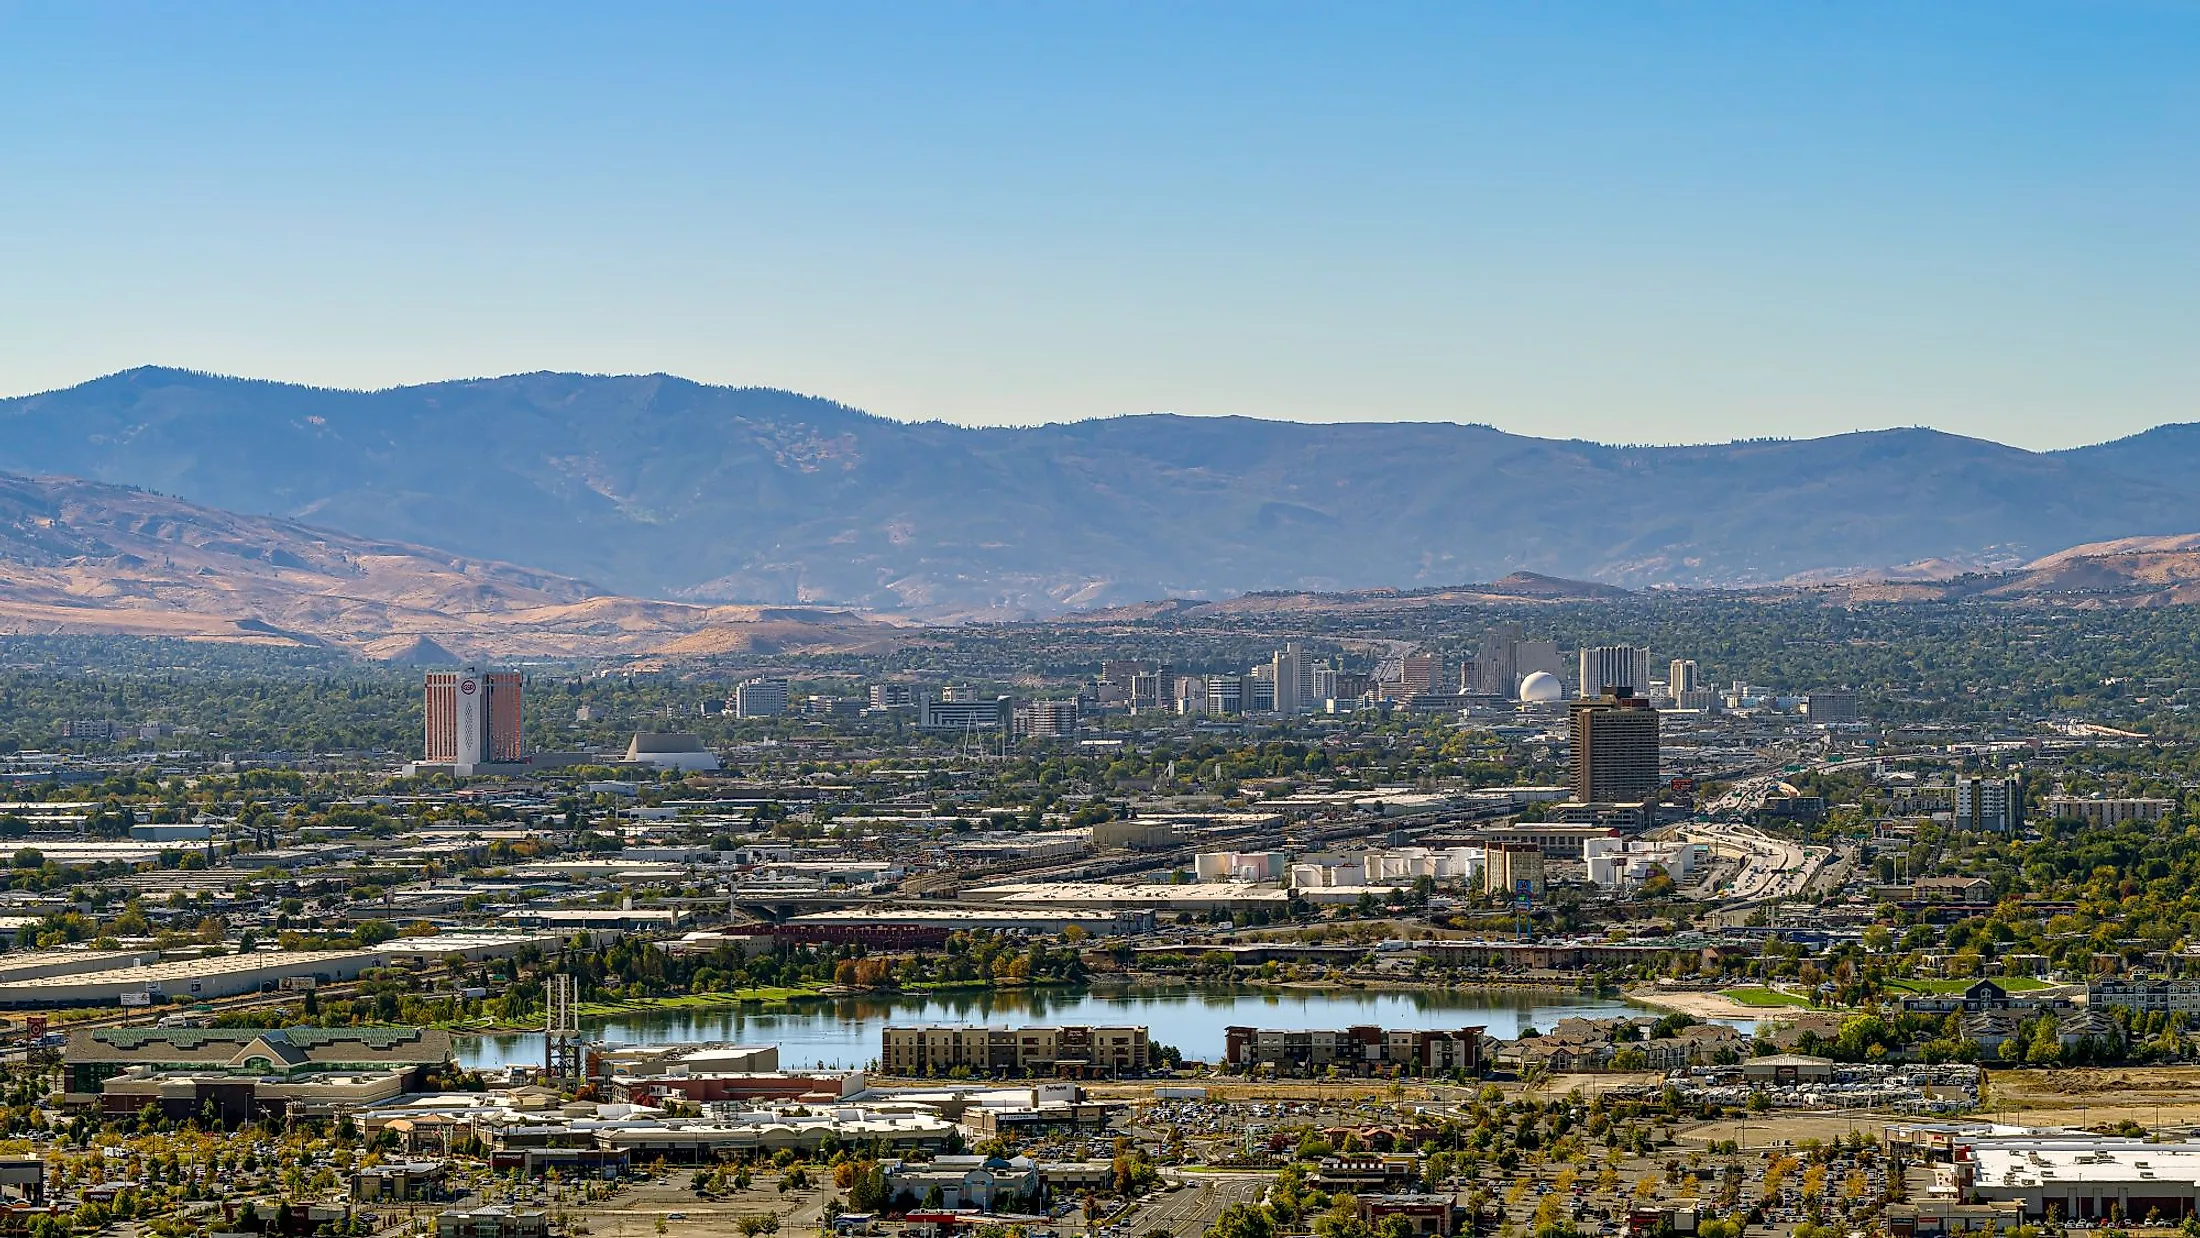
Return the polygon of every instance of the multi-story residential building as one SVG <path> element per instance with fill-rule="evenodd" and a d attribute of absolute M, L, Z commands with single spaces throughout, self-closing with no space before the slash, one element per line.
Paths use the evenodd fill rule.
<path fill-rule="evenodd" d="M 1575 801 L 1587 804 L 1635 803 L 1654 797 L 1659 787 L 1659 715 L 1642 696 L 1614 694 L 1570 702 L 1572 787 Z"/>
<path fill-rule="evenodd" d="M 736 717 L 745 719 L 775 717 L 787 713 L 789 704 L 789 682 L 783 678 L 754 678 L 737 685 L 734 700 Z"/>
<path fill-rule="evenodd" d="M 881 1033 L 880 1068 L 892 1075 L 937 1075 L 962 1067 L 979 1074 L 1130 1075 L 1146 1073 L 1150 1065 L 1148 1031 L 1145 1026 L 1043 1026 L 1012 1028 L 963 1025 L 886 1026 Z"/>
<path fill-rule="evenodd" d="M 2200 980 L 2135 975 L 2127 977 L 2101 977 L 2088 982 L 2087 1008 L 2093 1010 L 2122 1007 L 2141 1012 L 2160 1012 L 2189 1015 L 2200 1014 Z"/>
<path fill-rule="evenodd" d="M 2008 833 L 2021 828 L 2023 816 L 2023 797 L 2021 776 L 2012 774 L 2004 776 L 1959 776 L 1956 781 L 1954 796 L 1954 825 L 1959 829 Z"/>
<path fill-rule="evenodd" d="M 2116 798 L 2063 796 L 2048 797 L 2046 807 L 2051 818 L 2058 820 L 2072 820 L 2096 827 L 2110 826 L 2130 822 L 2155 822 L 2164 819 L 2176 804 L 2168 798 Z"/>
<path fill-rule="evenodd" d="M 1077 701 L 1073 700 L 1040 700 L 1028 702 L 1016 708 L 1016 730 L 1021 735 L 1046 738 L 1073 737 L 1079 732 L 1079 713 Z"/>
<path fill-rule="evenodd" d="M 1484 1028 L 1472 1027 L 1453 1030 L 1387 1029 L 1367 1024 L 1340 1029 L 1263 1029 L 1235 1026 L 1225 1028 L 1225 1062 L 1242 1070 L 1265 1066 L 1284 1074 L 1312 1074 L 1336 1067 L 1340 1072 L 1399 1071 L 1417 1073 L 1459 1070 L 1479 1072 Z"/>

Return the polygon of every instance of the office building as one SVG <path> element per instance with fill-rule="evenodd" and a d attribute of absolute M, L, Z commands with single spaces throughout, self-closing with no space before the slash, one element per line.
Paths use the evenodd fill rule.
<path fill-rule="evenodd" d="M 1272 667 L 1267 665 L 1253 667 L 1250 673 L 1239 680 L 1242 711 L 1248 713 L 1276 713 L 1276 689 L 1272 674 Z"/>
<path fill-rule="evenodd" d="M 1578 655 L 1578 685 L 1580 696 L 1587 697 L 1601 695 L 1610 689 L 1619 688 L 1627 695 L 1646 692 L 1649 684 L 1650 651 L 1646 648 L 1629 646 L 1582 647 Z"/>
<path fill-rule="evenodd" d="M 1299 714 L 1309 711 L 1312 695 L 1311 667 L 1298 642 L 1287 642 L 1284 648 L 1273 654 L 1270 669 L 1273 685 L 1273 712 L 1281 714 Z"/>
<path fill-rule="evenodd" d="M 1807 693 L 1805 700 L 1805 710 L 1809 721 L 1818 724 L 1858 723 L 1860 716 L 1857 695 L 1851 690 L 1823 690 Z"/>
<path fill-rule="evenodd" d="M 917 699 L 913 689 L 908 684 L 894 683 L 873 684 L 868 692 L 870 708 L 880 710 L 912 708 L 916 705 Z"/>
<path fill-rule="evenodd" d="M 1101 662 L 1099 678 L 1101 682 L 1113 684 L 1128 689 L 1137 676 L 1154 674 L 1166 670 L 1164 665 L 1150 660 L 1128 659 L 1106 659 Z"/>
<path fill-rule="evenodd" d="M 1208 712 L 1208 696 L 1207 679 L 1202 676 L 1176 676 L 1171 697 L 1173 711 L 1180 715 L 1196 715 Z"/>
<path fill-rule="evenodd" d="M 737 687 L 734 700 L 736 717 L 746 719 L 774 717 L 787 713 L 789 704 L 789 683 L 784 678 L 755 678 L 743 682 Z"/>
<path fill-rule="evenodd" d="M 1173 668 L 1166 664 L 1155 664 L 1152 669 L 1136 672 L 1130 679 L 1129 704 L 1133 711 L 1167 709 L 1170 703 L 1169 692 L 1176 679 Z"/>
<path fill-rule="evenodd" d="M 524 762 L 522 677 L 519 673 L 487 671 L 475 665 L 426 673 L 424 690 L 425 718 L 424 763 L 451 766 L 463 775 L 482 765 Z"/>
<path fill-rule="evenodd" d="M 1659 785 L 1659 725 L 1657 711 L 1641 696 L 1611 694 L 1570 702 L 1572 786 L 1575 800 L 1585 804 L 1637 803 L 1654 797 Z"/>
<path fill-rule="evenodd" d="M 2002 776 L 1960 775 L 1956 780 L 1954 800 L 1954 826 L 1959 829 L 2006 833 L 2013 832 L 2021 826 L 2023 815 L 2023 795 L 2020 775 Z"/>
<path fill-rule="evenodd" d="M 1245 681 L 1243 677 L 1235 675 L 1207 676 L 1203 681 L 1206 714 L 1230 715 L 1244 712 L 1246 694 L 1244 690 Z"/>

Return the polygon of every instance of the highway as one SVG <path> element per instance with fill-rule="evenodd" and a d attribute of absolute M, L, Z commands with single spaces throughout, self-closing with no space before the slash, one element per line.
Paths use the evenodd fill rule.
<path fill-rule="evenodd" d="M 1800 895 L 1830 854 L 1826 848 L 1796 844 L 1777 839 L 1750 826 L 1734 823 L 1689 824 L 1679 828 L 1682 836 L 1690 842 L 1708 843 L 1716 854 L 1740 860 L 1741 868 L 1730 887 L 1722 891 L 1703 890 L 1699 896 L 1730 903 L 1746 903 L 1791 898 Z"/>

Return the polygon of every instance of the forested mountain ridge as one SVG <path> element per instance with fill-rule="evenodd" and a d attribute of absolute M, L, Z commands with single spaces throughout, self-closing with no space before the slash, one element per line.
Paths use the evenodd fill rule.
<path fill-rule="evenodd" d="M 1528 571 L 1628 585 L 1738 585 L 1932 559 L 1979 566 L 2011 566 L 2080 542 L 2200 530 L 2200 485 L 2144 446 L 2042 454 L 1919 428 L 1686 447 L 1617 447 L 1445 423 L 1310 424 L 1152 414 L 1006 430 L 900 423 L 783 390 L 708 386 L 662 375 L 606 377 L 543 373 L 355 393 L 144 367 L 55 392 L 0 401 L 0 468 L 147 486 L 199 503 L 536 566 L 623 593 L 704 601 L 845 602 L 941 617 L 1030 613 L 1171 596 L 1446 585 Z"/>

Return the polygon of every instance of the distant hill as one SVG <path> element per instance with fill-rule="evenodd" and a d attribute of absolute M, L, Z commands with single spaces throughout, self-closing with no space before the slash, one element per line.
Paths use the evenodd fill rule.
<path fill-rule="evenodd" d="M 1214 600 L 1177 598 L 1078 611 L 1067 620 L 1101 625 L 1166 619 L 1181 622 L 1210 618 L 1268 615 L 1302 617 L 1318 615 L 1365 615 L 1464 605 L 1490 605 L 1528 601 L 1557 602 L 1616 599 L 1631 596 L 1628 589 L 1591 582 L 1572 581 L 1522 572 L 1497 581 L 1419 590 L 1383 588 L 1334 592 L 1263 591 Z"/>
<path fill-rule="evenodd" d="M 590 656 L 864 648 L 891 641 L 895 630 L 844 612 L 688 605 L 615 596 L 573 578 L 390 540 L 359 538 L 282 519 L 236 515 L 138 490 L 62 478 L 0 475 L 0 633 L 103 633 L 330 646 L 413 664 L 448 662 L 457 656 Z"/>
<path fill-rule="evenodd" d="M 0 468 L 146 486 L 200 503 L 542 568 L 626 595 L 771 604 L 842 602 L 944 618 L 1036 614 L 1155 598 L 1440 586 L 1525 572 L 1625 586 L 1759 584 L 1813 573 L 1829 579 L 1888 564 L 2012 564 L 2079 543 L 2200 528 L 2200 487 L 2192 470 L 2163 463 L 2171 448 L 2200 457 L 2200 429 L 2178 426 L 2080 451 L 2045 454 L 1919 429 L 1689 447 L 1639 448 L 1533 438 L 1480 426 L 1416 423 L 1305 424 L 1156 414 L 1010 430 L 899 423 L 787 391 L 710 387 L 674 378 L 536 374 L 349 393 L 148 367 L 42 395 L 0 401 Z"/>

